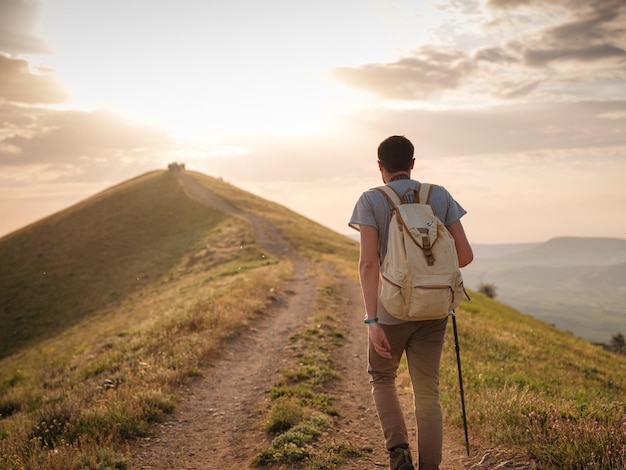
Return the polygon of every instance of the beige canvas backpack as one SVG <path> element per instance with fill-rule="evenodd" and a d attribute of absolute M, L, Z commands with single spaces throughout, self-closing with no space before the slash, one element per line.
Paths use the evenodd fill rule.
<path fill-rule="evenodd" d="M 382 267 L 382 283 L 381 300 L 383 305 L 390 314 L 399 319 L 412 321 L 440 319 L 445 317 L 460 304 L 465 294 L 454 239 L 428 203 L 432 186 L 428 184 L 420 184 L 414 191 L 414 203 L 405 203 L 405 195 L 399 196 L 389 185 L 376 188 L 385 195 L 393 207 L 386 253 Z"/>

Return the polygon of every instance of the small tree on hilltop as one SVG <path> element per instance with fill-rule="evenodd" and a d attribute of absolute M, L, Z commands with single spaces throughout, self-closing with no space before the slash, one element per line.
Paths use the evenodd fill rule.
<path fill-rule="evenodd" d="M 626 341 L 624 335 L 620 333 L 613 336 L 609 345 L 609 350 L 622 354 L 626 354 Z"/>
<path fill-rule="evenodd" d="M 482 283 L 479 287 L 478 291 L 483 294 L 490 298 L 494 299 L 496 296 L 496 286 L 490 283 Z"/>

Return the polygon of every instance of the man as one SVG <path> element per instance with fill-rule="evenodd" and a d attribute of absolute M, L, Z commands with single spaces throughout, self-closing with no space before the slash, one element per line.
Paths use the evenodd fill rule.
<path fill-rule="evenodd" d="M 439 367 L 448 317 L 440 320 L 408 321 L 397 320 L 380 303 L 380 268 L 386 253 L 389 222 L 392 214 L 392 207 L 383 194 L 375 190 L 368 190 L 362 194 L 355 207 L 349 225 L 360 231 L 360 249 L 359 272 L 365 308 L 366 323 L 369 329 L 368 371 L 374 400 L 389 454 L 392 470 L 413 470 L 408 433 L 395 386 L 397 370 L 402 354 L 406 353 L 408 368 L 414 393 L 416 418 L 418 429 L 418 461 L 420 470 L 438 470 L 442 457 L 443 429 L 442 414 L 439 402 Z M 402 195 L 409 189 L 416 189 L 420 182 L 410 179 L 414 164 L 414 148 L 411 142 L 403 136 L 392 136 L 382 142 L 378 148 L 378 163 L 383 182 Z M 433 185 L 429 202 L 438 218 L 443 222 L 454 239 L 460 267 L 466 266 L 473 260 L 473 253 L 460 220 L 466 212 L 442 186 Z M 413 191 L 409 191 L 407 197 L 412 197 Z"/>

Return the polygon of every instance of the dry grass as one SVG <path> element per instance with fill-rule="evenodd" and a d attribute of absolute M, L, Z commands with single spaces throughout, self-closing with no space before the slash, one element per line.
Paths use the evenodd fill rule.
<path fill-rule="evenodd" d="M 516 311 L 481 294 L 473 293 L 471 302 L 465 302 L 457 314 L 469 427 L 474 443 L 491 446 L 497 445 L 514 450 L 535 460 L 540 468 L 605 469 L 626 468 L 626 398 L 626 357 L 613 353 Z M 452 332 L 449 332 L 442 371 L 442 402 L 452 423 L 462 427 L 462 419 Z"/>
<path fill-rule="evenodd" d="M 204 184 L 210 187 L 213 192 L 228 200 L 238 209 L 260 215 L 270 220 L 301 255 L 314 262 L 329 262 L 333 264 L 344 274 L 355 275 L 354 267 L 358 259 L 359 254 L 358 243 L 292 211 L 285 207 L 271 203 L 259 197 L 241 190 L 223 181 L 197 173 L 193 173 L 196 178 Z"/>
<path fill-rule="evenodd" d="M 61 291 L 74 297 L 54 307 L 55 321 L 63 323 L 53 334 L 42 334 L 34 323 L 30 340 L 12 345 L 18 351 L 0 362 L 0 468 L 72 469 L 79 461 L 105 461 L 123 462 L 124 443 L 149 432 L 150 426 L 175 407 L 177 387 L 199 372 L 223 341 L 267 310 L 292 270 L 291 264 L 271 259 L 254 243 L 250 226 L 240 219 L 227 217 L 193 205 L 173 231 L 164 226 L 154 231 L 152 216 L 136 209 L 134 223 L 145 227 L 120 230 L 119 239 L 108 239 L 112 246 L 125 247 L 137 233 L 153 233 L 148 265 L 156 266 L 146 280 L 127 289 L 112 301 L 100 302 L 87 314 L 76 316 L 68 302 L 87 303 L 94 292 L 105 287 L 102 280 L 60 287 L 69 278 L 61 272 L 82 269 L 81 263 L 93 257 L 102 261 L 101 270 L 119 276 L 127 275 L 126 252 L 119 254 L 112 247 L 104 257 L 97 242 L 90 250 L 81 252 L 81 261 L 60 256 L 54 267 L 60 274 L 46 285 L 28 305 L 45 305 Z M 169 174 L 156 174 L 130 184 L 148 185 L 142 189 L 153 194 L 146 198 L 165 194 L 184 204 Z M 63 221 L 53 217 L 53 223 L 80 224 L 80 219 L 118 199 L 120 195 L 113 191 L 113 199 L 102 196 L 84 211 L 73 210 Z M 36 226 L 29 235 L 33 239 L 49 234 L 48 225 L 43 223 L 38 231 Z M 164 261 L 163 249 L 174 250 L 177 259 Z M 22 240 L 14 235 L 0 250 L 6 256 L 5 248 Z M 192 234 L 178 232 L 186 226 Z M 116 203 L 109 208 L 118 214 Z"/>

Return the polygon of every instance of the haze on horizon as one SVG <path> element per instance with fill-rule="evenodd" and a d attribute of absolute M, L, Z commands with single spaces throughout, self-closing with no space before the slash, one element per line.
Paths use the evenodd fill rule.
<path fill-rule="evenodd" d="M 286 206 L 341 233 L 350 233 L 347 223 L 358 195 L 381 182 L 376 166 L 376 146 L 390 134 L 406 135 L 416 146 L 415 178 L 445 185 L 469 213 L 462 221 L 472 243 L 541 242 L 557 236 L 626 237 L 626 4 L 623 0 L 583 2 L 576 0 L 456 0 L 452 1 L 364 0 L 306 2 L 234 0 L 230 1 L 100 0 L 2 0 L 0 10 L 0 237 L 111 186 L 174 161 Z"/>

